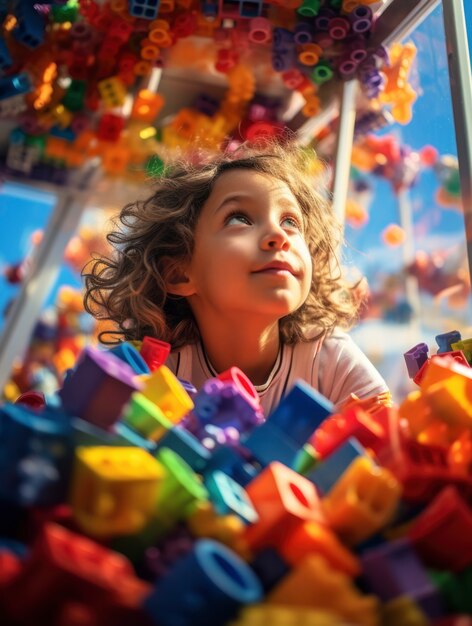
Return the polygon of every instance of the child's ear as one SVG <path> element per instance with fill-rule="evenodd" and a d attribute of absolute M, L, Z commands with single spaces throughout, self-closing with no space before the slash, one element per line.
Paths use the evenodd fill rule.
<path fill-rule="evenodd" d="M 166 287 L 167 294 L 185 297 L 193 295 L 195 290 L 186 270 L 186 263 L 182 261 L 177 261 L 168 257 L 162 259 L 162 274 Z"/>

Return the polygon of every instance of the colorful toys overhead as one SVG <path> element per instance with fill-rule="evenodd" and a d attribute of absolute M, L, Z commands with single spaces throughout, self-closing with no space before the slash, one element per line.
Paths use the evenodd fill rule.
<path fill-rule="evenodd" d="M 319 92 L 328 81 L 358 77 L 377 111 L 393 104 L 392 112 L 411 103 L 411 87 L 406 95 L 408 70 L 415 53 L 411 47 L 395 50 L 394 61 L 387 77 L 388 52 L 368 46 L 375 19 L 370 0 L 293 0 L 241 2 L 237 0 L 201 2 L 194 0 L 134 1 L 56 0 L 35 4 L 27 0 L 4 0 L 0 6 L 2 33 L 0 52 L 0 119 L 16 121 L 5 162 L 7 170 L 27 176 L 65 182 L 69 169 L 79 167 L 88 159 L 100 156 L 104 170 L 110 174 L 146 173 L 146 165 L 152 155 L 196 145 L 217 151 L 229 141 L 253 140 L 282 133 L 280 98 L 262 96 L 254 78 L 262 74 L 289 90 L 297 90 L 304 98 L 303 114 L 310 117 L 320 112 Z M 192 69 L 202 39 L 212 44 L 205 48 L 210 73 L 226 75 L 227 93 L 220 101 L 203 92 L 191 106 L 158 118 L 166 102 L 156 90 L 158 70 L 180 64 Z M 179 45 L 185 51 L 177 63 Z"/>

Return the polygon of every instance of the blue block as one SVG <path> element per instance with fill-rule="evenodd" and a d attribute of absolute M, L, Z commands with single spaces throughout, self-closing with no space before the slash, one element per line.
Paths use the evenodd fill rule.
<path fill-rule="evenodd" d="M 28 554 L 28 549 L 26 545 L 18 541 L 10 539 L 4 537 L 0 537 L 0 551 L 4 550 L 9 552 L 22 560 L 25 559 Z"/>
<path fill-rule="evenodd" d="M 343 445 L 338 448 L 331 454 L 305 475 L 310 480 L 314 483 L 322 495 L 327 494 L 348 467 L 357 457 L 366 455 L 365 450 L 358 440 L 353 437 L 347 440 Z"/>
<path fill-rule="evenodd" d="M 448 352 L 452 351 L 451 344 L 456 342 L 461 341 L 461 334 L 458 330 L 454 330 L 449 332 L 440 334 L 435 337 L 438 347 L 437 353 L 439 354 Z"/>
<path fill-rule="evenodd" d="M 0 499 L 13 502 L 21 506 L 48 506 L 60 503 L 66 499 L 74 456 L 74 447 L 71 421 L 69 417 L 58 411 L 46 407 L 40 412 L 33 411 L 22 405 L 6 404 L 0 408 Z"/>
<path fill-rule="evenodd" d="M 242 444 L 264 468 L 274 461 L 278 461 L 291 468 L 300 450 L 300 446 L 296 445 L 286 434 L 273 425 L 271 421 L 267 422 L 256 428 L 246 437 L 242 439 Z"/>
<path fill-rule="evenodd" d="M 76 137 L 76 133 L 72 129 L 68 127 L 66 128 L 62 128 L 58 126 L 53 126 L 49 131 L 52 136 L 62 139 L 65 139 L 66 141 L 73 142 Z"/>
<path fill-rule="evenodd" d="M 34 3 L 30 0 L 18 0 L 15 7 L 15 17 L 17 18 L 18 26 L 12 32 L 14 38 L 22 44 L 31 49 L 37 48 L 43 43 L 46 23 L 45 17 L 39 14 L 34 8 Z"/>
<path fill-rule="evenodd" d="M 235 616 L 241 606 L 261 601 L 263 594 L 261 584 L 249 566 L 232 551 L 216 541 L 205 539 L 196 542 L 191 552 L 176 563 L 172 569 L 157 583 L 155 588 L 143 603 L 143 608 L 156 626 L 222 626 Z"/>
<path fill-rule="evenodd" d="M 137 349 L 129 343 L 123 341 L 122 343 L 113 348 L 108 351 L 129 365 L 137 375 L 146 374 L 150 374 L 150 368 Z"/>
<path fill-rule="evenodd" d="M 216 470 L 220 470 L 231 477 L 239 484 L 244 487 L 254 478 L 259 474 L 262 468 L 243 456 L 236 448 L 228 446 L 221 446 L 214 451 L 204 470 L 204 478 Z"/>
<path fill-rule="evenodd" d="M 247 524 L 258 522 L 259 517 L 245 489 L 241 486 L 229 476 L 218 470 L 216 470 L 205 477 L 204 482 L 208 492 L 218 514 L 223 515 L 231 514 L 236 515 Z"/>
<path fill-rule="evenodd" d="M 258 552 L 252 562 L 250 562 L 250 566 L 257 576 L 262 585 L 265 594 L 268 592 L 289 573 L 290 567 L 283 559 L 275 548 L 269 547 L 263 549 Z"/>
<path fill-rule="evenodd" d="M 263 6 L 263 0 L 239 0 L 239 13 L 240 17 L 245 18 L 253 18 L 258 17 L 262 14 Z"/>
<path fill-rule="evenodd" d="M 12 97 L 29 93 L 32 89 L 32 84 L 27 74 L 18 74 L 18 75 L 0 79 L 0 100 L 7 99 Z"/>
<path fill-rule="evenodd" d="M 291 440 L 297 448 L 303 446 L 316 429 L 328 416 L 334 412 L 334 405 L 325 397 L 304 381 L 298 380 L 289 393 L 282 400 L 273 413 L 267 418 L 267 422 L 274 426 Z"/>
<path fill-rule="evenodd" d="M 128 10 L 131 15 L 138 18 L 152 20 L 156 19 L 159 10 L 160 0 L 129 0 L 129 5 Z"/>
<path fill-rule="evenodd" d="M 6 43 L 3 39 L 0 39 L 0 70 L 5 70 L 9 69 L 12 65 L 13 61 Z"/>
<path fill-rule="evenodd" d="M 202 445 L 198 439 L 185 429 L 177 426 L 170 429 L 165 434 L 157 443 L 157 449 L 164 448 L 169 448 L 179 455 L 195 472 L 202 473 L 207 465 L 211 457 L 211 453 Z"/>
<path fill-rule="evenodd" d="M 142 437 L 142 436 L 131 428 L 126 424 L 122 422 L 115 423 L 114 430 L 115 434 L 121 439 L 120 445 L 139 447 L 144 449 L 153 455 L 156 451 L 157 447 L 155 442 Z"/>

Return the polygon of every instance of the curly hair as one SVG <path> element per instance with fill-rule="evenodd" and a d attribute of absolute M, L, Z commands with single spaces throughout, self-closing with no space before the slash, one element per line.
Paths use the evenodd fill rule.
<path fill-rule="evenodd" d="M 275 144 L 262 148 L 244 146 L 233 153 L 224 153 L 196 162 L 179 161 L 167 167 L 162 176 L 156 181 L 154 193 L 147 199 L 126 205 L 114 220 L 114 229 L 106 236 L 114 251 L 110 256 L 94 257 L 83 269 L 86 289 L 84 300 L 85 309 L 98 319 L 112 321 L 116 329 L 103 331 L 99 336 L 101 343 L 110 344 L 141 339 L 147 335 L 169 342 L 174 349 L 199 340 L 199 331 L 191 309 L 185 298 L 177 298 L 167 293 L 163 273 L 165 259 L 167 272 L 169 260 L 176 265 L 191 258 L 194 245 L 194 232 L 201 210 L 211 193 L 216 180 L 225 172 L 236 169 L 247 169 L 276 178 L 286 183 L 298 202 L 305 220 L 305 236 L 313 261 L 313 275 L 309 295 L 302 306 L 279 321 L 281 340 L 287 344 L 309 340 L 307 329 L 317 328 L 320 334 L 331 332 L 335 326 L 349 327 L 356 315 L 358 304 L 353 289 L 344 282 L 337 254 L 341 240 L 341 229 L 332 212 L 331 205 L 324 192 L 318 189 L 312 173 L 313 155 L 294 146 Z"/>

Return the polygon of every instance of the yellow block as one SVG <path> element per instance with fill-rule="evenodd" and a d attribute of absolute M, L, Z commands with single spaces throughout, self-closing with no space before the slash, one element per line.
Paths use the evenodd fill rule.
<path fill-rule="evenodd" d="M 185 389 L 177 378 L 167 366 L 163 365 L 148 376 L 144 383 L 144 387 L 141 392 L 146 397 L 157 405 L 164 414 L 166 418 L 174 424 L 178 423 L 187 413 L 193 409 L 194 403 Z"/>

